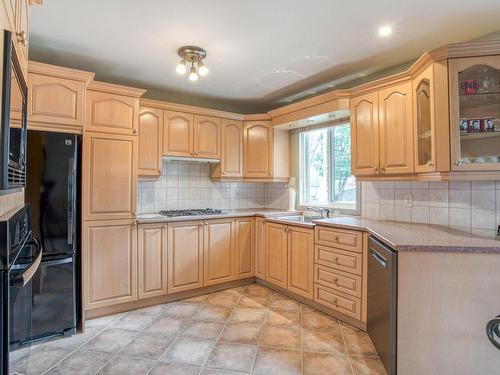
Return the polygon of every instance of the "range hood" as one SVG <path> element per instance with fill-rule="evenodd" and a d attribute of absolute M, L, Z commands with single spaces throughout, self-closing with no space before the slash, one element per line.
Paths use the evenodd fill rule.
<path fill-rule="evenodd" d="M 185 161 L 190 162 L 209 163 L 220 163 L 220 159 L 200 158 L 192 157 L 172 156 L 164 156 L 163 155 L 162 160 L 166 160 Z"/>

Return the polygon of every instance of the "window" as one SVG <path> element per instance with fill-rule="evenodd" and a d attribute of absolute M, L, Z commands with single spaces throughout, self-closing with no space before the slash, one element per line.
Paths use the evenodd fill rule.
<path fill-rule="evenodd" d="M 300 202 L 302 206 L 320 206 L 336 208 L 340 210 L 359 211 L 359 187 L 351 173 L 351 152 L 350 123 L 335 126 L 300 132 L 300 153 L 301 157 L 300 164 Z"/>

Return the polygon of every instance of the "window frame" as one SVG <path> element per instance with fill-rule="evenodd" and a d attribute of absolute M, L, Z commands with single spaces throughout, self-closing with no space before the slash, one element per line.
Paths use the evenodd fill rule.
<path fill-rule="evenodd" d="M 348 125 L 352 128 L 350 122 L 343 122 L 333 125 L 327 125 L 320 127 L 327 130 L 327 157 L 329 162 L 327 163 L 330 167 L 326 169 L 328 185 L 328 203 L 307 202 L 305 198 L 309 192 L 309 184 L 306 183 L 310 176 L 310 170 L 307 168 L 306 155 L 308 155 L 309 142 L 304 142 L 305 135 L 316 130 L 320 130 L 320 128 L 310 129 L 299 132 L 298 149 L 299 172 L 298 185 L 298 209 L 305 210 L 309 207 L 324 208 L 332 209 L 341 214 L 361 215 L 361 183 L 356 180 L 356 205 L 354 209 L 351 204 L 332 201 L 334 190 L 331 186 L 334 186 L 334 175 L 331 169 L 333 168 L 332 161 L 334 138 L 332 135 L 335 127 Z M 352 135 L 351 137 L 351 145 L 352 143 Z"/>

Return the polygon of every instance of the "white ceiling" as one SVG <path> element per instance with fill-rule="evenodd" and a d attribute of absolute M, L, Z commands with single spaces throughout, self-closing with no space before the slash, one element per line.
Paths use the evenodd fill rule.
<path fill-rule="evenodd" d="M 415 59 L 426 50 L 445 44 L 470 40 L 499 30 L 500 0 L 364 0 L 353 1 L 329 0 L 88 0 L 45 0 L 43 6 L 30 7 L 30 59 L 93 71 L 98 79 L 150 89 L 147 96 L 187 103 L 251 112 L 269 109 L 356 78 Z M 175 68 L 178 61 L 177 50 L 181 45 L 197 45 L 207 50 L 206 64 L 210 69 L 210 74 L 194 84 L 176 73 Z M 388 38 L 380 38 L 376 32 L 381 25 L 391 25 L 395 32 Z"/>

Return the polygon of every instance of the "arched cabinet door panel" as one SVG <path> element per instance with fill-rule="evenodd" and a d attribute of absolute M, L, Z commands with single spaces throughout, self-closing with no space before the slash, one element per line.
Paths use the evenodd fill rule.
<path fill-rule="evenodd" d="M 141 107 L 139 114 L 139 153 L 138 174 L 139 178 L 150 178 L 160 176 L 162 166 L 161 162 L 162 150 L 162 142 L 163 110 L 145 107 Z"/>
<path fill-rule="evenodd" d="M 194 136 L 193 131 L 193 124 L 194 118 L 192 114 L 172 111 L 165 111 L 164 117 L 163 134 L 163 156 L 175 156 L 190 157 L 194 156 L 193 145 Z"/>
<path fill-rule="evenodd" d="M 221 119 L 213 117 L 195 115 L 194 118 L 194 156 L 200 158 L 211 158 L 220 159 L 220 139 Z"/>
<path fill-rule="evenodd" d="M 244 126 L 244 177 L 253 178 L 270 178 L 273 174 L 273 132 L 272 123 L 263 121 L 265 122 L 247 122 Z"/>

